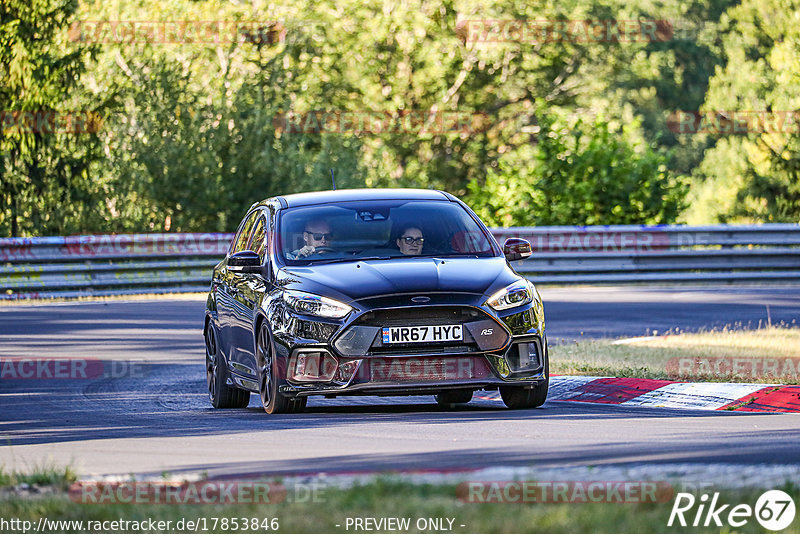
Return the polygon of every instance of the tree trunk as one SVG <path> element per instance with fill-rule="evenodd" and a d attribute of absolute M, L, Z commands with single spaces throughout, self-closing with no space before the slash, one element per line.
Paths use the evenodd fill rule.
<path fill-rule="evenodd" d="M 11 237 L 17 237 L 19 236 L 17 216 L 17 204 L 16 197 L 13 191 L 11 191 L 10 194 L 11 225 Z"/>

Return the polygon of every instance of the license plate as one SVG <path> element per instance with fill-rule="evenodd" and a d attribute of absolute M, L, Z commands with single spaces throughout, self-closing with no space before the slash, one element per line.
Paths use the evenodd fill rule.
<path fill-rule="evenodd" d="M 382 327 L 382 340 L 383 344 L 401 343 L 421 343 L 459 341 L 463 340 L 462 325 L 435 325 L 433 326 Z"/>

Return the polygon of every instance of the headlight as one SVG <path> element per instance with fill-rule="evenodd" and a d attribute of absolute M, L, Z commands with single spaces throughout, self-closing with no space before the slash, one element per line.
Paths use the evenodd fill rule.
<path fill-rule="evenodd" d="M 533 286 L 528 280 L 519 280 L 492 295 L 487 301 L 488 305 L 495 310 L 500 311 L 524 305 L 533 302 L 534 298 L 534 291 Z"/>
<path fill-rule="evenodd" d="M 353 309 L 349 306 L 336 300 L 326 297 L 299 291 L 286 290 L 283 294 L 283 299 L 289 307 L 298 313 L 303 314 L 336 319 L 344 317 Z"/>

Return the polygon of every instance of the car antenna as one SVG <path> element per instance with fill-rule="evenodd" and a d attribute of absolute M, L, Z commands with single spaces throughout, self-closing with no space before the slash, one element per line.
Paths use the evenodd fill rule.
<path fill-rule="evenodd" d="M 331 173 L 333 188 L 334 192 L 336 189 L 336 187 L 334 173 L 333 169 L 331 167 Z"/>

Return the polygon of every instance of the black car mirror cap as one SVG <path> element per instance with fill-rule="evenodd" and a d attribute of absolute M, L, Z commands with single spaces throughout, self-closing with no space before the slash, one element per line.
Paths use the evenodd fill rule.
<path fill-rule="evenodd" d="M 251 273 L 262 273 L 262 263 L 259 254 L 250 250 L 246 250 L 234 253 L 229 256 L 227 264 L 229 269 L 233 271 Z"/>
<path fill-rule="evenodd" d="M 532 253 L 532 248 L 529 241 L 519 238 L 509 238 L 504 242 L 503 251 L 505 258 L 509 261 L 515 261 L 528 258 Z"/>

